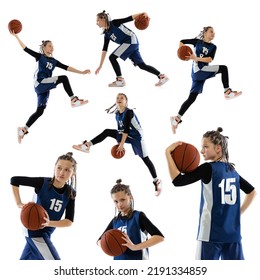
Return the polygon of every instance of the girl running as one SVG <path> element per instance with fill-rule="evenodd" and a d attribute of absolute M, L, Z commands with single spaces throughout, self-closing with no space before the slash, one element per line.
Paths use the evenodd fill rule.
<path fill-rule="evenodd" d="M 217 131 L 208 131 L 203 136 L 201 153 L 206 161 L 211 161 L 202 164 L 193 172 L 185 174 L 181 174 L 171 156 L 171 152 L 178 146 L 182 144 L 181 142 L 172 143 L 166 150 L 166 157 L 172 182 L 176 187 L 191 184 L 201 179 L 201 191 L 200 214 L 197 238 L 198 242 L 196 259 L 205 260 L 242 260 L 244 259 L 241 241 L 241 226 L 240 217 L 250 205 L 256 194 L 254 187 L 238 174 L 233 164 L 229 162 L 229 158 L 227 137 L 221 134 L 223 128 L 218 128 Z M 240 189 L 246 194 L 242 204 L 240 200 Z"/>
<path fill-rule="evenodd" d="M 182 122 L 181 118 L 182 118 L 184 114 L 193 103 L 196 99 L 200 93 L 202 93 L 204 84 L 207 79 L 211 78 L 220 73 L 222 82 L 224 89 L 224 96 L 226 100 L 228 100 L 237 97 L 243 93 L 240 91 L 233 91 L 229 86 L 229 79 L 228 70 L 227 66 L 223 65 L 209 65 L 214 59 L 217 47 L 212 42 L 215 36 L 214 27 L 208 26 L 204 27 L 199 36 L 193 39 L 185 39 L 180 41 L 179 47 L 185 44 L 192 44 L 195 48 L 195 53 L 191 53 L 187 58 L 187 60 L 193 60 L 192 73 L 191 75 L 192 79 L 192 85 L 188 99 L 181 106 L 177 116 L 171 117 L 172 130 L 175 135 L 178 124 Z"/>
<path fill-rule="evenodd" d="M 134 210 L 134 200 L 129 186 L 121 183 L 122 181 L 120 178 L 116 183 L 116 184 L 111 190 L 111 196 L 113 201 L 115 205 L 116 210 L 118 213 L 111 221 L 104 232 L 111 229 L 116 229 L 121 230 L 124 234 L 124 244 L 127 248 L 125 252 L 119 256 L 114 257 L 115 260 L 145 260 L 149 258 L 149 253 L 148 248 L 161 242 L 164 240 L 164 237 L 157 227 L 149 220 L 143 212 Z M 100 242 L 101 236 L 98 241 L 98 245 L 101 246 Z M 148 233 L 151 236 L 148 239 Z"/>
<path fill-rule="evenodd" d="M 116 80 L 108 85 L 111 87 L 122 87 L 126 85 L 125 81 L 122 75 L 120 66 L 117 60 L 119 58 L 125 60 L 128 58 L 132 60 L 133 64 L 141 69 L 153 74 L 157 76 L 159 80 L 155 85 L 160 86 L 167 82 L 169 80 L 167 76 L 161 73 L 153 67 L 145 64 L 143 60 L 139 51 L 139 43 L 135 33 L 123 24 L 135 20 L 136 17 L 142 14 L 146 17 L 148 17 L 146 13 L 141 13 L 129 16 L 125 18 L 119 19 L 111 20 L 109 14 L 104 11 L 97 14 L 97 25 L 103 29 L 104 41 L 101 58 L 99 66 L 95 72 L 95 75 L 99 73 L 102 67 L 107 53 L 108 47 L 110 40 L 120 45 L 109 57 L 109 59 L 116 75 Z"/>
<path fill-rule="evenodd" d="M 140 124 L 138 119 L 133 110 L 127 107 L 128 100 L 126 95 L 122 93 L 118 93 L 116 100 L 116 103 L 108 109 L 106 110 L 109 114 L 113 107 L 117 106 L 115 110 L 111 113 L 115 112 L 118 129 L 106 129 L 90 141 L 84 141 L 83 144 L 73 145 L 73 148 L 84 152 L 88 153 L 91 147 L 92 146 L 97 144 L 109 137 L 116 139 L 119 144 L 117 151 L 118 153 L 122 153 L 124 150 L 124 143 L 130 143 L 133 149 L 134 153 L 140 157 L 148 168 L 150 173 L 153 178 L 153 183 L 155 187 L 155 195 L 159 196 L 161 192 L 161 180 L 157 178 L 157 174 L 154 166 L 147 153 L 145 144 L 143 136 L 143 131 Z"/>
<path fill-rule="evenodd" d="M 71 153 L 69 153 L 60 156 L 56 161 L 53 178 L 45 177 L 24 177 L 18 176 L 10 178 L 16 204 L 19 208 L 23 208 L 24 204 L 20 196 L 20 186 L 27 186 L 35 188 L 35 202 L 43 206 L 47 212 L 49 218 L 45 218 L 46 222 L 42 225 L 42 229 L 34 231 L 25 229 L 25 234 L 26 244 L 22 254 L 19 260 L 60 260 L 60 257 L 51 240 L 51 235 L 57 227 L 67 227 L 72 225 L 74 218 L 74 214 L 76 190 L 76 170 L 77 164 Z M 63 219 L 62 217 L 65 211 L 65 216 Z"/>
<path fill-rule="evenodd" d="M 68 71 L 80 74 L 89 74 L 90 70 L 81 71 L 69 66 L 63 64 L 54 58 L 53 55 L 54 48 L 52 42 L 48 40 L 42 42 L 40 49 L 40 53 L 34 51 L 28 48 L 13 31 L 12 35 L 16 38 L 23 50 L 35 58 L 37 65 L 36 70 L 34 76 L 34 88 L 37 95 L 37 108 L 35 112 L 31 115 L 24 126 L 17 129 L 18 141 L 20 144 L 25 134 L 27 134 L 29 129 L 34 122 L 43 114 L 46 107 L 50 92 L 50 90 L 56 88 L 57 84 L 62 84 L 71 101 L 71 105 L 73 108 L 87 104 L 89 101 L 81 99 L 74 95 L 67 76 L 64 75 L 51 77 L 55 67 L 58 67 Z"/>

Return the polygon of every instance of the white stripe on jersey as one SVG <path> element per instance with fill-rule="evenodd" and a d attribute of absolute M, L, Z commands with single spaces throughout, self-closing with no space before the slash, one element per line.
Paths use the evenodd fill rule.
<path fill-rule="evenodd" d="M 126 35 L 131 37 L 131 44 L 137 44 L 138 42 L 136 35 L 130 30 L 127 28 L 122 24 L 118 27 L 125 35 L 126 33 Z"/>

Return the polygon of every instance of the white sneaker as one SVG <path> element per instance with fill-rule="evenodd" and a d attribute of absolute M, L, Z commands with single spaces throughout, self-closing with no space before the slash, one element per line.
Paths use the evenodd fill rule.
<path fill-rule="evenodd" d="M 18 143 L 21 144 L 22 140 L 24 136 L 24 135 L 28 133 L 28 131 L 25 131 L 22 127 L 18 127 L 17 129 L 17 133 Z"/>
<path fill-rule="evenodd" d="M 242 93 L 242 91 L 232 91 L 231 89 L 227 89 L 229 90 L 225 91 L 224 96 L 226 100 L 229 100 L 237 97 L 241 95 Z"/>
<path fill-rule="evenodd" d="M 182 120 L 179 120 L 178 122 L 177 117 L 173 116 L 175 117 L 172 117 L 170 118 L 172 130 L 173 134 L 176 134 L 176 130 L 178 126 L 178 124 L 182 122 Z"/>
<path fill-rule="evenodd" d="M 155 196 L 159 196 L 161 194 L 162 188 L 162 181 L 159 179 L 158 179 L 154 182 L 153 183 L 155 187 Z"/>
<path fill-rule="evenodd" d="M 167 82 L 168 80 L 169 82 L 169 78 L 165 75 L 161 75 L 163 76 L 159 79 L 158 83 L 155 84 L 155 86 L 161 86 Z"/>
<path fill-rule="evenodd" d="M 126 84 L 124 79 L 120 80 L 117 79 L 117 80 L 113 82 L 108 85 L 110 87 L 124 87 Z"/>
<path fill-rule="evenodd" d="M 71 147 L 82 152 L 89 153 L 89 149 L 90 149 L 87 145 L 83 144 L 78 144 L 80 145 L 74 145 Z"/>
<path fill-rule="evenodd" d="M 80 99 L 79 98 L 75 96 L 71 101 L 71 105 L 73 109 L 74 108 L 84 105 L 88 103 L 88 100 Z"/>

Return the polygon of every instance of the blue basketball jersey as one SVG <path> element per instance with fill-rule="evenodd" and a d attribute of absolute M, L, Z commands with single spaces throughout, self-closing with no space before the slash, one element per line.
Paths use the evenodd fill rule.
<path fill-rule="evenodd" d="M 210 182 L 206 184 L 202 182 L 199 225 L 197 239 L 201 241 L 224 242 L 229 243 L 241 241 L 240 214 L 240 191 L 239 174 L 234 170 L 230 170 L 227 163 L 216 161 L 218 162 L 211 162 L 212 172 L 212 176 Z"/>
<path fill-rule="evenodd" d="M 110 26 L 109 30 L 105 33 L 105 38 L 106 38 L 113 41 L 114 42 L 121 45 L 121 44 L 125 43 L 130 44 L 138 44 L 138 40 L 137 37 L 133 31 L 132 31 L 124 25 L 122 24 L 118 27 L 114 26 L 112 21 L 110 21 Z"/>
<path fill-rule="evenodd" d="M 212 44 L 214 43 L 209 43 L 205 42 L 202 40 L 198 40 L 195 46 L 195 53 L 197 57 L 211 57 L 213 60 L 215 55 L 216 49 L 216 45 Z M 210 63 L 200 62 L 195 62 L 194 60 L 194 65 L 197 65 L 200 70 L 203 66 L 209 65 L 208 64 Z"/>
<path fill-rule="evenodd" d="M 143 136 L 143 131 L 141 127 L 140 123 L 137 117 L 133 111 L 133 117 L 131 120 L 130 129 L 128 135 L 129 138 L 132 138 L 136 140 L 141 140 Z M 131 110 L 128 108 L 127 107 L 123 113 L 121 113 L 118 111 L 115 115 L 119 132 L 124 132 L 125 126 L 125 116 L 128 110 Z"/>
<path fill-rule="evenodd" d="M 70 187 L 66 185 L 67 186 L 64 192 L 60 194 L 55 189 L 51 183 L 51 178 L 46 177 L 48 178 L 44 178 L 44 182 L 38 193 L 36 194 L 35 198 L 35 202 L 43 206 L 47 212 L 50 220 L 60 220 L 62 217 L 69 201 L 70 200 L 68 191 Z M 41 237 L 46 233 L 50 236 L 53 232 L 55 229 L 55 227 L 45 227 L 45 228 L 35 231 L 27 230 L 26 228 L 26 233 L 24 234 L 28 237 Z"/>
<path fill-rule="evenodd" d="M 121 231 L 126 233 L 134 244 L 137 244 L 143 242 L 148 239 L 147 238 L 147 234 L 141 231 L 140 223 L 139 222 L 139 218 L 140 212 L 138 211 L 134 211 L 132 217 L 130 218 L 125 217 L 127 216 L 119 216 L 114 219 L 113 224 L 113 228 Z M 122 255 L 114 257 L 115 260 L 143 260 L 148 259 L 148 254 L 149 252 L 147 248 L 142 250 L 134 251 L 133 251 L 128 248 L 127 249 Z"/>
<path fill-rule="evenodd" d="M 37 62 L 36 68 L 34 76 L 35 86 L 37 86 L 43 79 L 52 77 L 53 70 L 54 70 L 57 63 L 57 60 L 52 57 L 48 57 L 42 54 Z"/>

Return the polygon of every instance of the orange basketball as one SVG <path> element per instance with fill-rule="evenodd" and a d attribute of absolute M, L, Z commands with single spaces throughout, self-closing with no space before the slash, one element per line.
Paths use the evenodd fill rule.
<path fill-rule="evenodd" d="M 182 142 L 182 145 L 176 147 L 171 154 L 172 157 L 176 165 L 180 172 L 185 173 L 191 172 L 197 168 L 200 162 L 200 155 L 196 147 L 191 144 Z"/>
<path fill-rule="evenodd" d="M 21 32 L 22 28 L 22 24 L 19 20 L 15 19 L 11 20 L 8 24 L 9 33 L 10 31 L 11 33 L 14 32 L 15 34 L 19 34 L 17 33 Z"/>
<path fill-rule="evenodd" d="M 190 56 L 192 54 L 192 50 L 189 46 L 185 45 L 183 45 L 179 47 L 177 53 L 177 55 L 179 58 L 180 59 L 184 61 L 190 60 L 186 58 L 188 57 L 186 56 Z"/>
<path fill-rule="evenodd" d="M 142 15 L 137 16 L 134 21 L 135 26 L 137 29 L 142 30 L 146 29 L 149 25 L 150 18 L 149 17 L 145 17 L 144 14 L 140 14 Z"/>
<path fill-rule="evenodd" d="M 117 151 L 117 149 L 119 145 L 119 144 L 115 145 L 114 145 L 111 150 L 111 154 L 114 158 L 118 159 L 122 158 L 125 154 L 125 150 L 124 150 L 121 152 Z"/>
<path fill-rule="evenodd" d="M 103 234 L 100 241 L 101 241 L 101 247 L 102 249 L 107 255 L 112 256 L 118 256 L 122 254 L 126 251 L 127 247 L 122 245 L 122 244 L 126 242 L 122 239 L 123 235 L 123 234 L 120 230 L 116 229 L 110 229 Z"/>
<path fill-rule="evenodd" d="M 31 230 L 37 230 L 43 227 L 42 226 L 42 225 L 45 221 L 44 217 L 46 217 L 45 209 L 40 205 L 36 203 L 32 202 L 30 202 L 26 204 L 22 208 L 20 216 L 22 224 L 28 229 Z"/>

